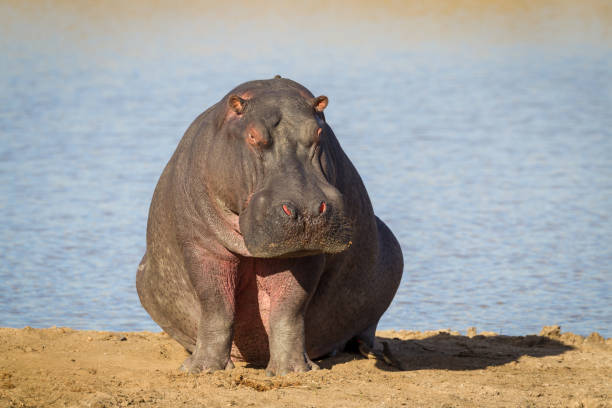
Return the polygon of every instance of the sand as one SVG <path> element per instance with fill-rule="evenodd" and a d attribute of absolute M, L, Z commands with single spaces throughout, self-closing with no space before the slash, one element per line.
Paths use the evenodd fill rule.
<path fill-rule="evenodd" d="M 318 361 L 321 370 L 270 378 L 266 377 L 263 369 L 239 363 L 234 370 L 196 375 L 182 374 L 177 368 L 188 354 L 165 333 L 83 331 L 66 328 L 32 329 L 0 328 L 0 407 L 149 407 L 233 407 L 471 407 L 475 406 L 502 407 L 610 407 L 612 399 L 612 339 L 604 339 L 595 333 L 586 338 L 569 333 L 561 333 L 558 326 L 548 326 L 538 335 L 510 337 L 470 330 L 467 337 L 447 330 L 424 332 L 400 331 L 382 331 L 377 333 L 376 355 L 382 356 L 383 341 L 387 343 L 393 365 L 389 365 L 382 358 L 366 358 L 358 354 L 343 353 Z"/>

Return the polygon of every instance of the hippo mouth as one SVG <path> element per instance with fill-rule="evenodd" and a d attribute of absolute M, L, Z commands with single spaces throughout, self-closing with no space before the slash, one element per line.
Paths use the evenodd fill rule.
<path fill-rule="evenodd" d="M 246 211 L 239 215 L 239 230 L 242 235 L 247 249 L 254 257 L 263 258 L 292 258 L 316 255 L 326 253 L 330 254 L 339 253 L 349 248 L 352 244 L 351 240 L 353 227 L 351 223 L 337 214 L 331 213 L 324 217 L 310 217 L 306 215 L 300 215 L 295 218 L 270 216 L 263 218 L 260 223 L 258 219 L 253 220 Z"/>
<path fill-rule="evenodd" d="M 244 240 L 247 248 L 253 257 L 262 258 L 293 258 L 304 257 L 323 254 L 333 254 L 342 252 L 347 249 L 352 245 L 352 241 L 348 240 L 344 242 L 340 242 L 336 243 L 332 246 L 322 247 L 317 248 L 313 247 L 308 247 L 300 249 L 295 249 L 293 242 L 282 242 L 278 245 L 275 241 L 266 245 L 257 245 L 249 244 L 249 240 Z"/>

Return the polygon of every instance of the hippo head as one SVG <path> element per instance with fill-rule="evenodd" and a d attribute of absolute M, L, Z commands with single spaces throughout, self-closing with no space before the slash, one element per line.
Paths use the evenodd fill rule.
<path fill-rule="evenodd" d="M 230 183 L 217 183 L 217 196 L 223 206 L 239 217 L 239 229 L 246 247 L 252 256 L 264 258 L 279 257 L 293 257 L 324 253 L 339 253 L 350 246 L 352 229 L 345 212 L 344 197 L 336 186 L 336 158 L 343 154 L 330 127 L 326 124 L 323 112 L 329 100 L 324 96 L 314 97 L 308 90 L 295 82 L 281 78 L 265 81 L 252 81 L 237 87 L 220 102 L 214 153 L 207 155 L 207 159 L 215 161 L 215 169 L 224 169 L 218 175 Z"/>

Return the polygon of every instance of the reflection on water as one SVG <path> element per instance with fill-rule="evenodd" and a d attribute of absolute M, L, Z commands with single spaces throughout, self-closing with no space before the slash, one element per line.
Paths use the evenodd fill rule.
<path fill-rule="evenodd" d="M 198 28 L 191 17 L 154 13 L 145 25 L 127 24 L 142 13 L 124 13 L 117 16 L 78 20 L 65 8 L 42 20 L 5 3 L 1 14 L 11 20 L 0 37 L 0 231 L 0 326 L 40 326 L 65 325 L 77 328 L 136 330 L 157 328 L 140 306 L 134 287 L 135 269 L 144 251 L 147 210 L 158 177 L 190 121 L 241 81 L 283 74 L 330 98 L 327 118 L 366 183 L 378 215 L 389 224 L 402 244 L 406 263 L 403 281 L 395 300 L 381 322 L 380 328 L 432 329 L 446 326 L 461 330 L 471 326 L 515 335 L 538 331 L 541 325 L 559 323 L 567 330 L 585 334 L 595 330 L 611 337 L 612 311 L 612 54 L 599 27 L 588 26 L 597 35 L 585 42 L 583 30 L 574 43 L 526 45 L 524 32 L 519 43 L 481 44 L 477 54 L 471 54 L 468 42 L 442 36 L 420 43 L 382 40 L 385 23 L 373 17 L 358 27 L 349 23 L 317 32 L 317 42 L 309 41 L 309 31 L 294 33 L 286 21 L 282 30 L 290 36 L 278 39 L 275 27 L 243 21 L 236 26 L 205 12 Z M 369 42 L 359 43 L 341 33 L 364 34 L 359 28 L 377 28 Z M 408 21 L 434 31 L 435 21 L 421 15 Z M 304 19 L 321 17 L 313 12 Z"/>

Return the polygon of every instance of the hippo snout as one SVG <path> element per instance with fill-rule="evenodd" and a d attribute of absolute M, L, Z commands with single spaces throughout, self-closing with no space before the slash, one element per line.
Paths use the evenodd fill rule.
<path fill-rule="evenodd" d="M 295 257 L 296 254 L 307 255 L 318 253 L 337 253 L 347 248 L 350 244 L 351 226 L 344 216 L 342 201 L 336 201 L 331 198 L 322 196 L 309 198 L 303 197 L 299 199 L 276 199 L 274 193 L 262 191 L 253 195 L 246 208 L 240 215 L 239 222 L 245 243 L 251 254 L 257 257 L 276 257 L 290 254 Z"/>

